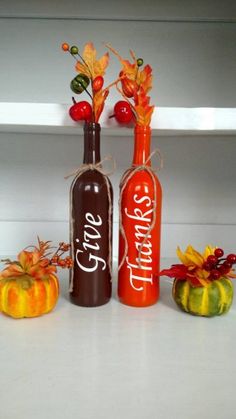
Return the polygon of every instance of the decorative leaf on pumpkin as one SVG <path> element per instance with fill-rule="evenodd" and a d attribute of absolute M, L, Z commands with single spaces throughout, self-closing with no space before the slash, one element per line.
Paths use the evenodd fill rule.
<path fill-rule="evenodd" d="M 170 267 L 172 268 L 167 269 L 163 269 L 160 273 L 161 276 L 167 276 L 171 278 L 185 279 L 188 269 L 187 267 L 181 264 L 175 264 Z"/>

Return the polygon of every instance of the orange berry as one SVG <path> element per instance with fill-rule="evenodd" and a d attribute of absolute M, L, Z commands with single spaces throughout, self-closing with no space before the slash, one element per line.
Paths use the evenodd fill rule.
<path fill-rule="evenodd" d="M 58 263 L 61 268 L 62 266 L 62 268 L 66 266 L 66 264 L 65 260 L 61 259 L 60 259 Z"/>
<path fill-rule="evenodd" d="M 72 260 L 67 262 L 67 267 L 68 269 L 73 267 L 73 261 Z"/>
<path fill-rule="evenodd" d="M 70 246 L 71 245 L 67 244 L 64 243 L 62 247 L 62 250 L 65 252 L 69 250 Z"/>
<path fill-rule="evenodd" d="M 68 43 L 63 43 L 61 46 L 62 50 L 66 52 L 69 51 L 70 47 L 69 47 Z"/>

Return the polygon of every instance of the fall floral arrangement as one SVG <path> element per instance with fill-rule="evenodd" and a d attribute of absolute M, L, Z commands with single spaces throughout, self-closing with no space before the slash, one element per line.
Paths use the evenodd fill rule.
<path fill-rule="evenodd" d="M 173 297 L 181 309 L 196 315 L 206 316 L 208 317 L 225 313 L 229 310 L 233 300 L 233 286 L 230 278 L 236 278 L 234 272 L 233 265 L 236 264 L 236 254 L 231 253 L 224 257 L 224 250 L 217 247 L 207 246 L 202 254 L 189 245 L 184 253 L 177 247 L 177 255 L 182 263 L 172 265 L 171 268 L 162 270 L 159 274 L 175 278 L 173 285 Z"/>
<path fill-rule="evenodd" d="M 69 250 L 70 245 L 63 242 L 60 243 L 56 250 L 51 246 L 51 241 L 42 241 L 38 238 L 38 246 L 30 246 L 20 252 L 16 260 L 12 261 L 9 259 L 2 260 L 6 266 L 4 270 L 0 273 L 0 311 L 11 316 L 16 318 L 29 317 L 35 317 L 47 313 L 53 309 L 58 299 L 59 293 L 59 283 L 56 275 L 57 271 L 57 267 L 66 268 L 72 267 L 72 261 L 69 256 L 62 258 L 63 254 Z"/>
<path fill-rule="evenodd" d="M 138 125 L 145 126 L 149 126 L 154 108 L 154 106 L 150 104 L 150 98 L 148 94 L 152 87 L 152 67 L 148 64 L 144 65 L 144 60 L 141 58 L 136 58 L 135 53 L 130 49 L 131 60 L 123 59 L 115 49 L 109 45 L 107 46 L 119 60 L 122 66 L 119 77 L 115 83 L 117 89 L 123 97 L 125 99 L 117 102 L 114 107 L 114 115 L 110 116 L 116 118 L 119 123 L 126 123 L 134 122 Z"/>
<path fill-rule="evenodd" d="M 109 93 L 110 87 L 117 82 L 116 81 L 108 86 L 104 88 L 104 76 L 109 63 L 109 54 L 107 51 L 99 60 L 97 57 L 97 52 L 92 42 L 89 42 L 85 44 L 82 54 L 76 44 L 70 47 L 67 43 L 63 43 L 62 46 L 63 51 L 68 52 L 76 61 L 75 68 L 78 73 L 73 79 L 70 84 L 70 87 L 73 93 L 80 95 L 81 93 L 85 92 L 90 99 L 90 102 L 84 100 L 77 102 L 73 96 L 74 105 L 70 108 L 69 113 L 72 119 L 76 121 L 98 122 L 104 107 L 105 101 Z"/>
<path fill-rule="evenodd" d="M 150 103 L 150 98 L 148 94 L 152 87 L 152 68 L 148 64 L 143 67 L 144 63 L 143 58 L 136 58 L 135 53 L 131 50 L 131 61 L 122 58 L 115 49 L 108 45 L 106 45 L 109 50 L 119 58 L 122 68 L 117 79 L 109 85 L 104 88 L 104 76 L 109 63 L 109 54 L 107 51 L 99 60 L 97 57 L 97 52 L 92 42 L 86 42 L 82 54 L 76 45 L 70 46 L 66 42 L 62 44 L 62 50 L 69 53 L 76 61 L 75 68 L 78 73 L 73 79 L 70 84 L 71 91 L 76 94 L 86 93 L 90 100 L 90 102 L 84 100 L 77 102 L 72 96 L 73 104 L 69 110 L 70 117 L 76 121 L 89 121 L 98 122 L 104 107 L 105 102 L 111 87 L 115 86 L 124 99 L 116 103 L 114 107 L 114 114 L 109 117 L 115 117 L 118 122 L 126 124 L 133 122 L 143 126 L 149 126 L 154 108 Z"/>

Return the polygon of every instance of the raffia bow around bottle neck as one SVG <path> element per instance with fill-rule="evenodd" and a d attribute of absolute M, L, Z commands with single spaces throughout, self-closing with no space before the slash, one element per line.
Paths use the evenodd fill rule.
<path fill-rule="evenodd" d="M 151 223 L 141 243 L 139 248 L 137 261 L 140 268 L 141 266 L 141 255 L 143 247 L 155 225 L 156 221 L 157 195 L 157 189 L 155 177 L 155 173 L 163 168 L 163 158 L 159 149 L 154 149 L 147 157 L 147 152 L 149 152 L 150 141 L 145 147 L 141 148 L 141 151 L 136 148 L 135 150 L 133 163 L 131 168 L 126 175 L 122 184 L 120 192 L 119 205 L 120 232 L 124 240 L 124 253 L 121 260 L 119 265 L 118 270 L 120 270 L 124 263 L 128 254 L 128 242 L 125 230 L 122 221 L 122 210 L 121 205 L 124 191 L 130 179 L 138 172 L 142 171 L 146 171 L 150 175 L 153 185 L 154 194 L 152 218 Z M 154 156 L 158 156 L 160 163 L 159 167 L 151 168 L 151 161 Z M 148 134 L 150 136 L 151 131 L 150 127 L 144 127 L 147 128 Z M 136 127 L 135 134 L 139 131 L 140 127 Z M 144 136 L 144 141 L 146 140 L 146 136 Z"/>
<path fill-rule="evenodd" d="M 64 178 L 67 179 L 73 176 L 77 179 L 79 175 L 83 173 L 88 170 L 96 170 L 98 171 L 105 176 L 109 176 L 113 174 L 115 172 L 116 168 L 116 164 L 114 159 L 111 155 L 107 155 L 100 161 L 96 163 L 93 163 L 83 164 L 72 172 L 65 176 Z M 112 162 L 112 166 L 110 170 L 107 170 L 103 169 L 103 164 L 107 161 Z M 75 178 L 73 181 L 74 182 Z"/>
<path fill-rule="evenodd" d="M 65 178 L 66 179 L 73 176 L 74 178 L 71 185 L 70 190 L 70 205 L 69 209 L 70 219 L 70 229 L 71 257 L 73 258 L 74 253 L 73 230 L 73 226 L 74 222 L 72 208 L 73 210 L 73 189 L 75 184 L 77 180 L 81 175 L 87 171 L 92 170 L 98 171 L 100 173 L 104 176 L 104 180 L 107 188 L 108 202 L 108 227 L 109 235 L 108 239 L 109 245 L 108 254 L 108 258 L 107 262 L 109 270 L 110 275 L 112 278 L 112 199 L 109 181 L 108 176 L 114 173 L 116 169 L 116 165 L 115 161 L 112 156 L 109 155 L 100 160 L 100 150 L 98 146 L 97 150 L 95 155 L 94 150 L 96 149 L 92 146 L 90 150 L 86 149 L 90 145 L 86 141 L 87 126 L 85 129 L 85 147 L 84 163 L 79 167 L 72 172 L 68 174 Z M 106 162 L 110 162 L 112 165 L 111 169 L 105 170 L 102 165 Z M 72 292 L 73 290 L 73 269 L 72 267 L 70 286 L 69 291 Z M 98 123 L 95 127 L 99 130 L 98 132 L 100 135 L 100 127 Z M 94 128 L 95 124 L 91 124 L 91 130 Z M 87 160 L 85 157 L 89 156 Z"/>

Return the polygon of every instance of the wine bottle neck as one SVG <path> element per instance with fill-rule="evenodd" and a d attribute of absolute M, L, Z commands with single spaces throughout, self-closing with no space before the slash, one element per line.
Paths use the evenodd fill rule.
<path fill-rule="evenodd" d="M 86 164 L 95 164 L 101 161 L 100 150 L 100 131 L 101 129 L 100 124 L 91 122 L 85 122 L 84 127 L 84 154 L 83 163 Z"/>
<path fill-rule="evenodd" d="M 141 126 L 137 125 L 135 126 L 134 135 L 134 145 L 133 164 L 136 165 L 142 165 L 146 163 L 147 167 L 151 165 L 151 160 L 147 161 L 150 155 L 151 135 L 151 128 L 148 126 Z"/>

